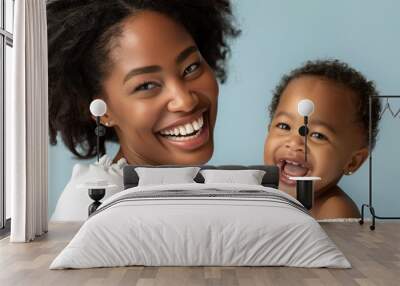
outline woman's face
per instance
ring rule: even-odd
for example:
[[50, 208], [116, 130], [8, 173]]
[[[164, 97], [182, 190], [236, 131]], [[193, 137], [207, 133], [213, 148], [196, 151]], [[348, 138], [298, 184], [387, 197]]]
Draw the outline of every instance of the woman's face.
[[109, 75], [104, 82], [105, 100], [108, 107], [107, 113], [102, 119], [103, 123], [107, 122], [116, 130], [123, 155], [130, 163], [154, 164], [201, 164], [206, 162], [211, 158], [213, 151], [213, 132], [216, 120], [217, 108], [218, 85], [213, 71], [202, 57], [192, 37], [182, 26], [160, 13], [148, 11], [143, 11], [125, 20], [122, 25], [122, 34], [114, 39], [109, 57], [112, 65]]
[[[303, 76], [290, 82], [282, 94], [270, 126], [269, 133], [266, 139], [264, 149], [264, 160], [266, 164], [277, 165], [280, 169], [280, 179], [279, 188], [295, 197], [296, 182], [287, 178], [291, 176], [317, 176], [322, 178], [315, 185], [316, 195], [321, 195], [323, 191], [335, 185], [344, 173], [350, 171], [354, 172], [364, 161], [368, 153], [365, 144], [365, 135], [357, 119], [356, 98], [352, 91], [338, 85], [327, 80], [312, 76]], [[309, 130], [307, 146], [307, 163], [304, 159], [304, 137], [299, 135], [298, 130], [304, 123], [304, 118], [298, 114], [297, 107], [301, 99], [311, 99], [316, 107], [309, 118]]]

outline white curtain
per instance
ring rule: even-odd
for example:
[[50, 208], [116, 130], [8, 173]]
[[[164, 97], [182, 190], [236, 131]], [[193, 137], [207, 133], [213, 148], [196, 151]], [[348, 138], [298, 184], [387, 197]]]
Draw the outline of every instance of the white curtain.
[[13, 91], [6, 99], [6, 187], [11, 189], [11, 242], [27, 242], [32, 240], [46, 232], [48, 228], [48, 209], [47, 205], [48, 187], [47, 175], [48, 171], [48, 89], [47, 64], [47, 38], [46, 5], [45, 0], [15, 0], [14, 45], [13, 50], [14, 54]]

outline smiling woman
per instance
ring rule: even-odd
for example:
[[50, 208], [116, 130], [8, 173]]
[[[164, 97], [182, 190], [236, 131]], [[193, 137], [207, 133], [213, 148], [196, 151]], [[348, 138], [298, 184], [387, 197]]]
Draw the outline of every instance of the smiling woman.
[[[168, 17], [157, 12], [143, 11], [126, 19], [121, 25], [121, 32], [118, 45], [109, 53], [113, 66], [103, 85], [105, 97], [110, 111], [101, 119], [116, 131], [121, 147], [118, 157], [123, 156], [130, 162], [144, 164], [197, 164], [207, 162], [211, 157], [213, 150], [212, 132], [215, 124], [217, 108], [218, 85], [212, 70], [208, 64], [203, 58], [193, 39], [183, 27]], [[162, 32], [158, 27], [163, 27]], [[202, 123], [197, 125], [193, 122]]]
[[[120, 1], [49, 1], [47, 6], [49, 43], [49, 109], [50, 143], [56, 145], [59, 132], [67, 148], [80, 159], [96, 157], [95, 119], [89, 114], [89, 103], [96, 98], [102, 98], [107, 104], [107, 113], [101, 117], [101, 123], [108, 127], [99, 151], [104, 154], [106, 141], [118, 142], [121, 148], [112, 162], [107, 157], [102, 160], [109, 167], [117, 163], [120, 168], [124, 163], [157, 165], [166, 164], [203, 164], [211, 158], [213, 151], [213, 132], [217, 116], [218, 78], [222, 83], [226, 78], [225, 61], [230, 50], [226, 42], [227, 37], [236, 37], [239, 33], [232, 22], [231, 6], [228, 0], [198, 1]], [[80, 176], [83, 166], [79, 165], [74, 168], [73, 177], [63, 194], [61, 200], [67, 191], [77, 193], [75, 184], [89, 178], [92, 173], [86, 169], [86, 177]], [[80, 200], [71, 194], [68, 200]], [[59, 213], [59, 202], [55, 213]]]

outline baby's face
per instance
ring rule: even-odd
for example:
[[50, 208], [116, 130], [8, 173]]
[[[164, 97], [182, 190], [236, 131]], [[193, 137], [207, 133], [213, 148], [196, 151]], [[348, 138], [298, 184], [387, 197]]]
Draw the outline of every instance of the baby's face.
[[[322, 181], [316, 181], [315, 186], [316, 195], [320, 194], [325, 190], [335, 185], [343, 175], [354, 162], [354, 153], [365, 145], [363, 130], [357, 121], [356, 112], [357, 97], [352, 91], [326, 79], [314, 76], [303, 76], [290, 82], [281, 96], [280, 101], [270, 125], [269, 133], [266, 139], [264, 149], [264, 158], [265, 164], [277, 165], [280, 169], [280, 177], [279, 188], [295, 197], [296, 182], [287, 178], [291, 176], [316, 176], [321, 177]], [[307, 164], [304, 160], [304, 137], [299, 135], [298, 130], [304, 123], [304, 118], [298, 114], [297, 107], [301, 99], [311, 99], [314, 103], [314, 111], [309, 118], [309, 130], [307, 146]]]

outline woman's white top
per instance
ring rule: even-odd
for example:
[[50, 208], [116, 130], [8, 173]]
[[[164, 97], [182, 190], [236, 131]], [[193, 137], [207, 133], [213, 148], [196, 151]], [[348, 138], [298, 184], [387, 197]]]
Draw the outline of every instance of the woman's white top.
[[82, 185], [95, 181], [102, 180], [106, 180], [109, 185], [117, 185], [113, 188], [107, 188], [105, 196], [101, 201], [102, 201], [114, 194], [123, 190], [123, 168], [127, 163], [126, 159], [122, 158], [116, 163], [112, 163], [112, 159], [105, 155], [98, 160], [100, 161], [92, 164], [76, 164], [73, 169], [71, 178], [58, 200], [55, 210], [51, 218], [52, 221], [85, 221], [88, 217], [88, 208], [90, 204], [94, 202], [88, 195], [88, 189], [82, 187]]

